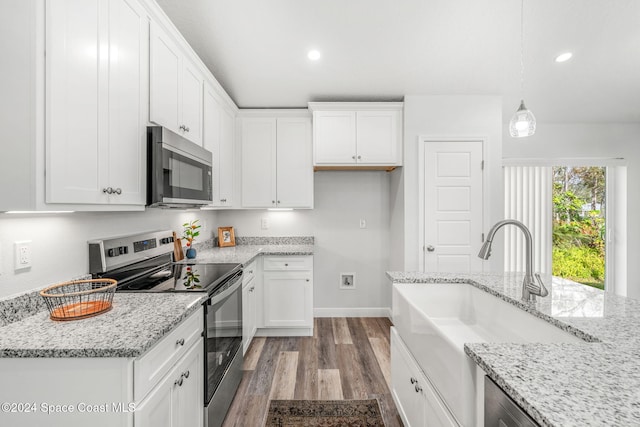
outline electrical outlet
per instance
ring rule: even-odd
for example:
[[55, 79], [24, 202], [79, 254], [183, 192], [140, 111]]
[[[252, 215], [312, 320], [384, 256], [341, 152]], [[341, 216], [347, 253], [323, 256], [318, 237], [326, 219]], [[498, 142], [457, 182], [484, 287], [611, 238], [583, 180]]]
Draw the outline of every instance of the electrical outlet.
[[359, 225], [361, 229], [365, 229], [366, 227], [366, 220], [364, 219], [360, 219], [360, 221]]
[[32, 265], [32, 260], [31, 241], [14, 241], [15, 255], [15, 270], [30, 268]]
[[261, 227], [264, 231], [265, 230], [269, 228], [269, 222], [268, 218], [262, 218], [261, 221]]

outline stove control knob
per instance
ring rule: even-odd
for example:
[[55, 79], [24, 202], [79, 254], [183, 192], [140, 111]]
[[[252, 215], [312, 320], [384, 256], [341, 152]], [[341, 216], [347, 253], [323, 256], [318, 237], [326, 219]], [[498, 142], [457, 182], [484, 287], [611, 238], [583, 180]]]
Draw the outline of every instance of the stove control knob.
[[110, 257], [115, 257], [119, 255], [119, 249], [117, 248], [110, 248], [112, 249], [108, 249], [107, 254]]

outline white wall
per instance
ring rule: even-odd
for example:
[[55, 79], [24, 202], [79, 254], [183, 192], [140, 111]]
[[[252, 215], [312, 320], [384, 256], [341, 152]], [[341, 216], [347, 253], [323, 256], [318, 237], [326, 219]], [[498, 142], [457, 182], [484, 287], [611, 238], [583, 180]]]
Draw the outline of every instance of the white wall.
[[[413, 271], [418, 269], [420, 255], [418, 229], [418, 168], [419, 164], [418, 147], [419, 136], [436, 137], [485, 137], [488, 143], [487, 157], [485, 157], [485, 189], [490, 211], [484, 219], [485, 229], [502, 218], [503, 210], [502, 172], [501, 168], [502, 146], [502, 97], [492, 96], [422, 96], [406, 95], [404, 101], [404, 156], [403, 177], [395, 181], [391, 192], [402, 191], [402, 195], [392, 194], [393, 205], [391, 222], [392, 247], [404, 246], [404, 270]], [[496, 248], [490, 260], [491, 268], [497, 269], [502, 258], [499, 252], [500, 248]], [[394, 268], [398, 268], [394, 260]], [[403, 242], [396, 241], [403, 238]]]
[[[199, 217], [203, 227], [201, 234], [203, 240], [213, 236], [212, 231], [218, 227], [214, 223], [215, 213], [211, 211], [181, 211], [157, 209], [150, 209], [144, 212], [108, 213], [36, 214], [24, 215], [0, 214], [0, 297], [42, 287], [46, 285], [70, 279], [88, 273], [88, 240], [138, 232], [168, 229], [181, 233], [183, 223]], [[13, 241], [32, 240], [32, 267], [27, 270], [14, 271], [14, 254]]]
[[[218, 211], [216, 220], [220, 226], [233, 226], [237, 236], [298, 236], [315, 235], [314, 272], [314, 308], [374, 308], [389, 307], [391, 303], [390, 285], [385, 276], [389, 258], [389, 193], [390, 173], [374, 171], [324, 171], [315, 173], [315, 206], [314, 210], [275, 211], [258, 210], [228, 211]], [[339, 272], [356, 272], [356, 290], [339, 290]], [[261, 230], [261, 218], [268, 218], [270, 225], [268, 230]], [[366, 219], [366, 229], [359, 229], [359, 219]]]
[[506, 124], [503, 126], [504, 136], [503, 150], [505, 158], [541, 158], [545, 159], [578, 157], [589, 158], [600, 158], [623, 157], [627, 162], [627, 180], [628, 184], [626, 196], [627, 200], [627, 271], [616, 272], [619, 276], [627, 278], [626, 294], [634, 298], [640, 298], [640, 283], [637, 279], [640, 275], [640, 265], [637, 261], [640, 257], [640, 222], [635, 220], [635, 214], [640, 210], [640, 192], [637, 185], [640, 181], [640, 123], [538, 123], [535, 135], [522, 139], [514, 139], [508, 136]]

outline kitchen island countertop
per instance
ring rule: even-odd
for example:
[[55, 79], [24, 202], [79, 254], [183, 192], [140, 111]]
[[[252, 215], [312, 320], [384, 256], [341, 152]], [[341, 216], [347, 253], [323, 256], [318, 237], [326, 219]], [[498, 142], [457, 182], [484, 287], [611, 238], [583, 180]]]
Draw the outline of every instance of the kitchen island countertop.
[[541, 426], [565, 426], [640, 425], [640, 301], [615, 295], [568, 281], [546, 278], [545, 283], [552, 283], [549, 297], [538, 298], [534, 304], [520, 301], [522, 274], [477, 274], [388, 272], [387, 276], [393, 283], [466, 283], [490, 293], [585, 340], [581, 343], [534, 344], [530, 343], [465, 343], [465, 352], [517, 403]]

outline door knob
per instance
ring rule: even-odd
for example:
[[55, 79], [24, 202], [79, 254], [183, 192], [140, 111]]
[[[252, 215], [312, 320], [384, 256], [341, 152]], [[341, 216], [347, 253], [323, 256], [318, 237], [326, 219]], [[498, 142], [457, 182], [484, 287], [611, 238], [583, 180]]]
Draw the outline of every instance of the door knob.
[[429, 252], [433, 252], [435, 251], [435, 247], [431, 245], [428, 245], [426, 248], [427, 251]]

